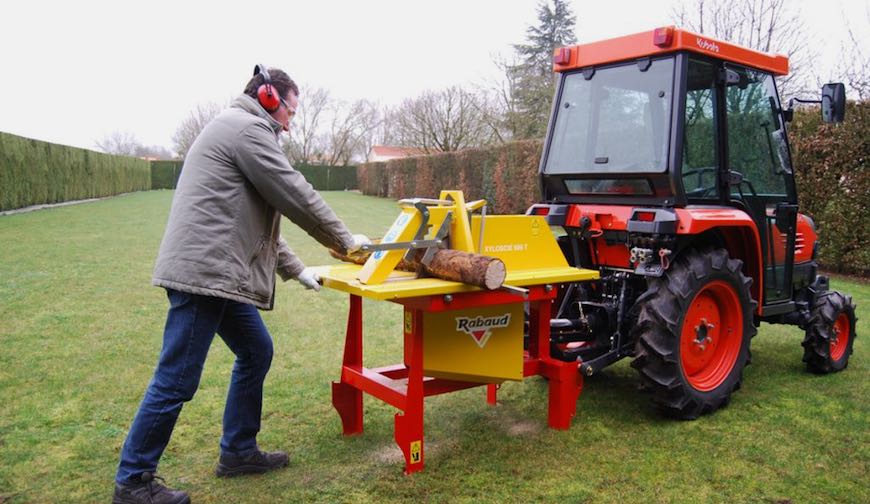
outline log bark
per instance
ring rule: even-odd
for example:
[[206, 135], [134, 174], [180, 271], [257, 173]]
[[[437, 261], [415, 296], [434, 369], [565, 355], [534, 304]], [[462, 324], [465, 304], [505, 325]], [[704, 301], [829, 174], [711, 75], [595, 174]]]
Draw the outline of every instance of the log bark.
[[[497, 289], [503, 285], [506, 275], [506, 269], [504, 264], [500, 259], [456, 250], [446, 249], [437, 250], [428, 266], [421, 263], [425, 250], [417, 250], [413, 261], [401, 260], [396, 269], [424, 274], [441, 279], [460, 282], [488, 289]], [[358, 254], [351, 256], [345, 255], [330, 249], [331, 256], [342, 261], [363, 265], [368, 259], [370, 253]]]
[[503, 285], [506, 275], [506, 269], [504, 264], [500, 259], [451, 249], [441, 249], [436, 252], [428, 266], [418, 262], [423, 258], [424, 251], [418, 251], [414, 262], [418, 264], [421, 270], [432, 276], [447, 280], [457, 281], [488, 289], [497, 289]]

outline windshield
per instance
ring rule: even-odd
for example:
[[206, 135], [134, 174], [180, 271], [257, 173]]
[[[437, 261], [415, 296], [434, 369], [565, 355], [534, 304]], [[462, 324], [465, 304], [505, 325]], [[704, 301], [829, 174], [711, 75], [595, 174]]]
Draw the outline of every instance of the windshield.
[[643, 65], [636, 62], [614, 67], [599, 69], [592, 74], [579, 72], [567, 75], [556, 112], [551, 141], [544, 172], [553, 175], [570, 174], [664, 172], [667, 167], [668, 142], [674, 62], [672, 58], [653, 60], [645, 71], [640, 70]]

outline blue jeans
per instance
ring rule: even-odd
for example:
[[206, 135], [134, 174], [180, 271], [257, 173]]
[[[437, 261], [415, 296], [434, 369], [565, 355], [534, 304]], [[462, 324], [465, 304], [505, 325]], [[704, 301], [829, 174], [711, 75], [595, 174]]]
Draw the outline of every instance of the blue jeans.
[[220, 444], [221, 453], [244, 456], [257, 450], [256, 437], [260, 429], [263, 383], [270, 367], [273, 353], [272, 340], [256, 308], [252, 305], [219, 298], [191, 294], [167, 289], [167, 293], [170, 303], [158, 365], [130, 429], [122, 450], [116, 481], [123, 484], [134, 481], [144, 472], [155, 472], [184, 403], [192, 399], [198, 387], [204, 363], [215, 333], [219, 335], [236, 356], [223, 418], [223, 434]]

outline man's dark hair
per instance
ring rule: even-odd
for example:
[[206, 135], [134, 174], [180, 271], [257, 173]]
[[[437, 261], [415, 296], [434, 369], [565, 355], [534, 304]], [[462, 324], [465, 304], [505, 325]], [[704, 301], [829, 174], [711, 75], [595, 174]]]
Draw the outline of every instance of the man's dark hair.
[[[298, 97], [299, 93], [298, 85], [282, 70], [275, 68], [268, 68], [269, 77], [272, 84], [278, 92], [281, 98], [285, 98], [290, 90]], [[257, 89], [264, 83], [264, 78], [260, 73], [252, 77], [247, 84], [243, 93], [257, 100]]]

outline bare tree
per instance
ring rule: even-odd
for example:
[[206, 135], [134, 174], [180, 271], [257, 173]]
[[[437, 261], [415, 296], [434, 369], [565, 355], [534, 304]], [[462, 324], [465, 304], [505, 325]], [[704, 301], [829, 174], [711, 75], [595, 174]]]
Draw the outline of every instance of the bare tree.
[[388, 107], [377, 107], [376, 116], [372, 117], [372, 122], [366, 126], [361, 139], [361, 144], [358, 159], [364, 162], [368, 162], [370, 158], [370, 154], [373, 146], [378, 145], [393, 145], [398, 143], [394, 126], [396, 115], [393, 110]]
[[175, 150], [181, 158], [185, 157], [187, 153], [194, 141], [206, 125], [219, 114], [224, 107], [214, 102], [207, 103], [198, 105], [193, 109], [188, 117], [184, 119], [175, 132], [172, 137], [173, 145]]
[[135, 157], [163, 159], [168, 160], [174, 157], [171, 151], [163, 146], [155, 145], [148, 146], [144, 145], [139, 145], [135, 150]]
[[331, 102], [329, 91], [323, 88], [311, 88], [301, 87], [299, 97], [299, 104], [291, 126], [289, 141], [285, 143], [284, 148], [289, 160], [293, 163], [301, 163], [308, 162], [323, 155], [324, 147], [324, 139], [320, 129], [324, 114], [327, 110]]
[[[844, 17], [844, 22], [849, 38], [847, 42], [843, 44], [842, 51], [843, 56], [835, 70], [836, 79], [841, 79], [846, 82], [847, 92], [851, 91], [861, 101], [870, 99], [870, 50], [861, 44], [849, 20]], [[868, 7], [864, 24], [865, 34], [870, 24], [870, 7]]]
[[132, 156], [138, 156], [138, 149], [141, 148], [141, 144], [133, 133], [126, 131], [115, 131], [106, 135], [102, 139], [95, 141], [95, 146], [103, 152], [110, 154]]
[[332, 120], [326, 141], [324, 156], [324, 162], [329, 165], [347, 165], [354, 159], [359, 160], [367, 158], [371, 145], [371, 139], [376, 132], [382, 120], [380, 111], [374, 103], [364, 99], [355, 101], [348, 106], [337, 102], [332, 108]]
[[488, 103], [477, 94], [459, 87], [453, 86], [437, 92], [426, 92], [417, 98], [405, 100], [395, 111], [395, 131], [397, 139], [405, 146], [422, 148], [426, 153], [452, 151], [491, 143], [496, 137], [484, 117], [489, 113], [486, 109]]
[[807, 80], [807, 75], [801, 75], [801, 71], [807, 69], [814, 56], [809, 44], [810, 38], [806, 36], [807, 28], [791, 4], [783, 0], [734, 0], [726, 2], [706, 0], [693, 0], [683, 3], [673, 11], [672, 16], [675, 23], [692, 31], [768, 53], [777, 53], [786, 55], [789, 59], [789, 75], [776, 80], [782, 96], [791, 96], [804, 90]]
[[520, 111], [519, 95], [520, 76], [516, 69], [521, 66], [515, 54], [511, 60], [498, 56], [493, 59], [496, 66], [500, 69], [502, 78], [489, 84], [483, 93], [489, 103], [490, 114], [485, 116], [495, 137], [496, 141], [503, 143], [515, 139], [523, 138], [526, 131], [532, 129], [530, 124], [533, 120], [532, 116], [524, 114]]

